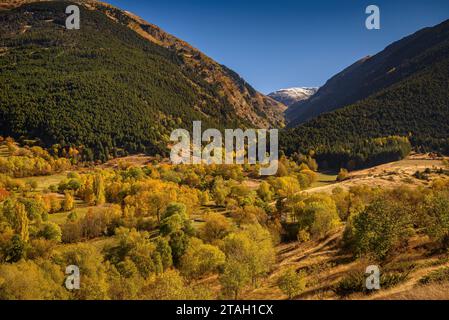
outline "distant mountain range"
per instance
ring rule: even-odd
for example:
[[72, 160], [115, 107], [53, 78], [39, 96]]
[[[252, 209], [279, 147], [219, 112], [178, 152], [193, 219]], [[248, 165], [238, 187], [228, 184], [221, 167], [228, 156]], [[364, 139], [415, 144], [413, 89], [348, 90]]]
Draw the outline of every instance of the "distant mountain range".
[[[191, 128], [193, 120], [202, 120], [205, 126], [216, 128], [251, 127], [263, 128], [283, 126], [285, 106], [269, 97], [258, 92], [236, 73], [225, 66], [221, 65], [188, 44], [130, 13], [101, 2], [93, 1], [48, 1], [42, 2], [15, 0], [2, 1], [0, 11], [0, 135], [39, 139], [46, 145], [58, 144], [62, 147], [77, 146], [86, 158], [106, 160], [111, 155], [140, 152], [165, 154], [170, 131], [175, 128]], [[69, 30], [65, 29], [66, 7], [75, 2], [80, 6], [82, 22], [80, 30]]]
[[271, 93], [268, 96], [282, 103], [287, 106], [291, 106], [295, 103], [309, 99], [312, 96], [318, 91], [318, 87], [297, 87], [293, 88], [281, 89]]

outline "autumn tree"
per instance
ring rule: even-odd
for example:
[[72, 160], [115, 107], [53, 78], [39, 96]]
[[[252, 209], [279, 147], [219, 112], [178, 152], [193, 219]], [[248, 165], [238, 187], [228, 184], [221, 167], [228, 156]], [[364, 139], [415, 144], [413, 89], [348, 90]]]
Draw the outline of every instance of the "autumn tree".
[[259, 278], [267, 274], [273, 267], [275, 260], [275, 253], [271, 236], [269, 232], [258, 224], [246, 226], [244, 230], [237, 233], [233, 233], [227, 236], [224, 240], [224, 251], [226, 254], [227, 260], [234, 260], [239, 263], [243, 264], [248, 268], [248, 272], [253, 285], [256, 286]]
[[74, 206], [74, 199], [73, 195], [69, 192], [65, 192], [64, 198], [63, 202], [62, 207], [65, 212], [73, 210]]
[[441, 248], [449, 248], [449, 197], [447, 192], [439, 192], [427, 196], [424, 203], [425, 221], [425, 231], [429, 236], [432, 239], [439, 244]]
[[336, 179], [338, 180], [336, 181], [343, 181], [348, 179], [349, 177], [349, 173], [347, 169], [343, 168], [341, 168], [338, 174]]
[[106, 200], [105, 197], [105, 189], [103, 177], [100, 173], [98, 173], [95, 175], [93, 187], [94, 194], [96, 198], [96, 205], [100, 205], [104, 204]]
[[161, 221], [161, 216], [164, 211], [171, 200], [170, 195], [165, 192], [161, 191], [160, 192], [152, 193], [148, 196], [148, 202], [151, 207], [150, 211], [151, 210], [157, 218], [158, 223], [162, 222]]
[[[201, 205], [208, 205], [210, 202], [210, 194], [208, 190], [206, 190], [202, 192], [201, 193], [200, 201]], [[0, 191], [0, 200], [1, 198], [1, 189]]]
[[305, 290], [306, 286], [305, 272], [298, 272], [293, 268], [289, 268], [282, 272], [277, 281], [277, 286], [281, 289], [283, 293], [287, 295], [289, 299], [292, 299], [300, 294]]
[[220, 177], [219, 177], [215, 179], [212, 191], [213, 193], [213, 197], [216, 204], [222, 206], [225, 204], [226, 197], [230, 194], [231, 190], [227, 185], [224, 180]]
[[29, 221], [26, 210], [25, 205], [19, 202], [16, 202], [14, 206], [14, 213], [16, 217], [15, 218], [13, 222], [13, 228], [14, 226], [16, 232], [20, 237], [22, 241], [27, 242], [28, 242], [29, 238]]
[[272, 201], [273, 195], [270, 184], [264, 181], [259, 185], [259, 187], [257, 191], [258, 194], [261, 199], [267, 202]]
[[209, 243], [214, 243], [215, 241], [223, 239], [231, 230], [231, 225], [227, 218], [222, 215], [218, 213], [209, 213], [204, 217], [205, 223], [200, 227], [199, 234], [203, 240]]
[[209, 244], [205, 244], [199, 239], [194, 238], [190, 240], [189, 247], [181, 258], [180, 267], [182, 274], [191, 279], [197, 279], [203, 276], [216, 272], [225, 262], [225, 254], [218, 248]]
[[10, 193], [5, 189], [6, 188], [0, 187], [0, 202], [4, 201], [5, 199], [9, 197]]
[[279, 177], [272, 180], [270, 182], [274, 189], [277, 196], [281, 198], [287, 198], [292, 196], [301, 191], [301, 188], [299, 182], [296, 178], [288, 176], [284, 177]]
[[0, 265], [0, 300], [64, 300], [69, 298], [69, 292], [61, 285], [64, 281], [65, 276], [58, 266], [48, 261], [42, 261], [38, 263], [30, 260], [28, 261], [23, 260], [14, 264], [8, 264]]
[[238, 225], [249, 224], [257, 224], [266, 225], [267, 221], [268, 221], [268, 217], [264, 209], [257, 206], [251, 205], [247, 205], [242, 208], [240, 207], [233, 211], [231, 215], [233, 219]]
[[104, 262], [103, 256], [101, 254], [94, 246], [87, 244], [77, 244], [65, 248], [61, 254], [60, 261], [63, 268], [70, 265], [75, 265], [79, 267], [82, 278], [82, 284], [79, 290], [75, 290], [71, 292], [72, 299], [85, 300], [105, 300], [108, 296], [109, 284], [107, 280], [106, 268]]
[[242, 289], [246, 286], [251, 282], [251, 278], [248, 266], [241, 262], [237, 261], [233, 259], [231, 259], [226, 262], [224, 266], [224, 270], [219, 279], [222, 287], [223, 294], [227, 297], [231, 297], [236, 300], [238, 299]]
[[142, 294], [145, 299], [154, 300], [179, 300], [194, 299], [195, 297], [194, 292], [186, 284], [184, 280], [177, 270], [169, 270], [159, 275], [156, 275], [148, 281], [142, 290]]
[[371, 256], [382, 261], [396, 250], [405, 244], [413, 232], [413, 227], [411, 219], [411, 209], [403, 203], [395, 202], [387, 199], [379, 198], [372, 203], [362, 212], [356, 216], [346, 228], [352, 228], [352, 236], [348, 237], [349, 241], [348, 245], [354, 250], [355, 255], [362, 256]]
[[298, 221], [300, 229], [307, 231], [311, 236], [313, 238], [318, 239], [324, 237], [330, 232], [336, 229], [340, 225], [340, 221], [335, 203], [332, 198], [324, 194], [315, 194], [305, 198], [295, 205], [294, 210], [294, 214]]

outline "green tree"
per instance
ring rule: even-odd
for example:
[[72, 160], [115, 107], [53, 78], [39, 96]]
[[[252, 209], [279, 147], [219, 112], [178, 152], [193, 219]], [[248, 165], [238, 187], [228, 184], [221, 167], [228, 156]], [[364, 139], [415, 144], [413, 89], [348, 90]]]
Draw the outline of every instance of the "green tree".
[[317, 239], [322, 238], [335, 229], [340, 225], [340, 221], [335, 203], [332, 198], [324, 194], [314, 194], [301, 201], [301, 202], [294, 207], [294, 214], [296, 215], [300, 228], [306, 230], [313, 238]]
[[251, 280], [250, 273], [248, 267], [245, 263], [239, 262], [233, 259], [231, 259], [226, 262], [224, 266], [224, 270], [219, 279], [222, 286], [222, 291], [225, 296], [228, 297], [232, 296], [233, 299], [237, 300], [243, 288], [249, 284]]
[[21, 199], [20, 202], [24, 204], [27, 214], [29, 220], [35, 222], [39, 223], [43, 220], [47, 220], [47, 215], [48, 213], [45, 207], [45, 205], [41, 197], [37, 195], [35, 199], [31, 198]]
[[188, 248], [182, 257], [180, 263], [180, 269], [183, 275], [191, 279], [197, 279], [203, 276], [216, 272], [225, 262], [225, 254], [218, 248], [212, 245], [202, 243], [202, 241], [192, 237]]
[[161, 258], [162, 265], [164, 270], [166, 270], [169, 268], [173, 265], [172, 252], [169, 242], [164, 238], [160, 237], [156, 242], [156, 249], [159, 253]]
[[106, 200], [105, 197], [105, 189], [103, 177], [101, 174], [102, 173], [98, 173], [95, 175], [93, 188], [96, 200], [96, 205], [100, 205], [104, 204]]
[[160, 253], [156, 250], [156, 245], [149, 240], [149, 234], [146, 232], [139, 232], [134, 229], [118, 228], [116, 231], [116, 235], [118, 239], [118, 245], [108, 248], [105, 256], [110, 262], [116, 266], [128, 259], [134, 263], [141, 276], [146, 279], [155, 273], [158, 273], [163, 271], [162, 259]]
[[189, 243], [189, 237], [182, 231], [178, 231], [171, 234], [170, 234], [169, 238], [170, 238], [169, 242], [172, 252], [173, 260], [174, 265], [178, 265], [182, 256], [184, 254], [188, 247]]
[[188, 218], [186, 206], [180, 203], [170, 203], [167, 207], [164, 213], [163, 218], [160, 224], [160, 233], [165, 236], [169, 235], [173, 233], [181, 231], [187, 234], [191, 234], [194, 232], [191, 226], [190, 221]]
[[25, 254], [26, 244], [19, 235], [16, 234], [12, 236], [12, 237], [9, 244], [5, 249], [6, 262], [14, 263], [19, 261], [23, 258], [25, 258]]
[[355, 253], [360, 256], [365, 255], [370, 255], [377, 259], [384, 260], [391, 254], [398, 251], [396, 250], [405, 244], [413, 232], [413, 228], [410, 209], [403, 203], [398, 203], [387, 199], [379, 198], [369, 205], [365, 210], [355, 217], [352, 226], [347, 226], [353, 228], [352, 237], [349, 237], [352, 246]]
[[441, 247], [445, 249], [449, 248], [449, 194], [440, 192], [439, 193], [433, 194], [427, 196], [424, 202], [425, 222], [425, 230], [429, 237], [435, 241], [440, 244]]
[[275, 262], [275, 253], [271, 236], [269, 232], [259, 225], [249, 225], [242, 231], [228, 235], [224, 240], [224, 251], [228, 260], [231, 259], [244, 264], [247, 266], [249, 275], [252, 282], [253, 286], [257, 286], [257, 282], [259, 278], [266, 275], [272, 268]]
[[304, 291], [306, 287], [306, 283], [305, 274], [302, 272], [296, 272], [295, 268], [289, 268], [281, 273], [277, 281], [277, 286], [281, 289], [283, 293], [287, 295], [289, 299], [292, 299], [300, 294]]
[[257, 191], [257, 192], [259, 196], [263, 201], [268, 202], [272, 201], [273, 195], [273, 193], [270, 186], [268, 182], [263, 181], [260, 185]]
[[60, 227], [56, 224], [52, 222], [45, 222], [42, 226], [40, 231], [39, 231], [38, 235], [48, 240], [52, 240], [57, 242], [61, 242], [62, 236], [62, 232]]

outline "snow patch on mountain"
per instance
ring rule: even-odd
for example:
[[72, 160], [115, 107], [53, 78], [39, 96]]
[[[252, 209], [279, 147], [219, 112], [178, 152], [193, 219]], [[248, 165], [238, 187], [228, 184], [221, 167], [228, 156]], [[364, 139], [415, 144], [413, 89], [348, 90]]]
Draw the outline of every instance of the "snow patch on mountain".
[[282, 103], [287, 106], [290, 106], [295, 103], [300, 101], [307, 100], [317, 92], [319, 88], [315, 87], [297, 87], [293, 88], [282, 89], [268, 94], [268, 96]]

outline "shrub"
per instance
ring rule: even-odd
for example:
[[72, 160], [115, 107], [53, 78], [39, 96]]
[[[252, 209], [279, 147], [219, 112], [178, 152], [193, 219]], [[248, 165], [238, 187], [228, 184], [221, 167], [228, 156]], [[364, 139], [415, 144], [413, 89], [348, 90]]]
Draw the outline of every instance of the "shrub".
[[[339, 281], [333, 290], [337, 295], [344, 297], [348, 296], [354, 293], [361, 293], [368, 294], [373, 292], [373, 290], [368, 290], [366, 287], [366, 280], [369, 274], [365, 274], [362, 270], [362, 272], [355, 272], [351, 273]], [[384, 272], [380, 274], [380, 289], [387, 289], [395, 286], [405, 281], [408, 277], [410, 270], [403, 272]]]
[[302, 229], [303, 230], [299, 230], [297, 237], [298, 241], [301, 242], [306, 242], [310, 240], [310, 235], [306, 230]]
[[333, 290], [336, 294], [342, 297], [350, 296], [350, 294], [364, 292], [366, 289], [365, 283], [366, 277], [363, 272], [355, 272], [348, 275], [339, 281], [335, 286]]
[[46, 239], [47, 240], [52, 240], [57, 242], [61, 242], [62, 234], [61, 228], [56, 224], [51, 222], [45, 222], [42, 227], [38, 234], [40, 236]]
[[431, 272], [427, 275], [423, 277], [419, 280], [419, 283], [425, 285], [433, 283], [440, 283], [449, 281], [449, 267], [445, 267], [441, 268]]
[[341, 168], [339, 172], [339, 174], [338, 174], [336, 179], [340, 182], [348, 179], [349, 177], [349, 173], [347, 169], [343, 168]]

